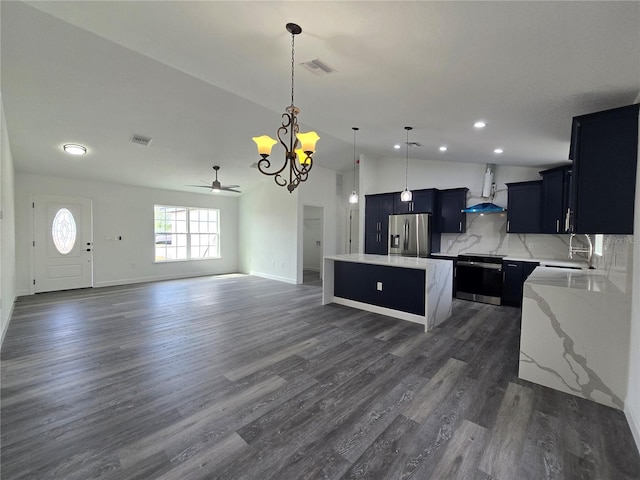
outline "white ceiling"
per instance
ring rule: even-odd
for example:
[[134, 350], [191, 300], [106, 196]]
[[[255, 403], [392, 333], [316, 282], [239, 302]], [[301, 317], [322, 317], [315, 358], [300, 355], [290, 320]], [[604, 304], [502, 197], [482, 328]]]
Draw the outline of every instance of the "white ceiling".
[[[412, 159], [536, 166], [558, 165], [567, 159], [572, 116], [633, 103], [640, 92], [640, 2], [357, 2], [77, 1], [15, 2], [1, 1], [1, 89], [16, 171], [83, 178], [189, 191], [201, 191], [184, 185], [213, 180], [212, 164], [221, 165], [220, 181], [246, 187], [265, 178], [248, 166], [258, 159], [251, 137], [265, 133], [275, 137], [281, 114], [290, 101], [290, 36], [285, 29], [286, 22], [300, 23], [304, 32], [296, 38], [296, 64], [319, 58], [337, 71], [322, 77], [296, 66], [296, 103], [301, 109], [301, 130], [316, 129], [321, 136], [314, 162], [343, 172], [353, 168], [353, 126], [359, 126], [358, 151], [383, 158], [404, 158], [405, 152], [391, 147], [405, 139], [404, 125], [414, 126], [409, 139], [424, 145], [409, 152]], [[64, 155], [59, 147], [71, 141], [88, 146], [89, 154], [81, 158]], [[133, 133], [154, 137], [150, 147], [144, 147], [128, 142]], [[483, 131], [474, 131], [472, 124], [482, 118], [489, 124]], [[274, 147], [273, 160], [283, 158], [281, 147]], [[498, 157], [491, 152], [499, 145], [506, 153]], [[443, 143], [449, 148], [445, 154], [437, 150]]]

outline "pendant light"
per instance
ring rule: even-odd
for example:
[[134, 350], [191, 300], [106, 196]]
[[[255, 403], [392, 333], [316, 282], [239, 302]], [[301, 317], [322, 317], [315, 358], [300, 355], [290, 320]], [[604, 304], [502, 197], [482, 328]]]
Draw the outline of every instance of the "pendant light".
[[412, 192], [408, 188], [408, 172], [409, 150], [409, 132], [413, 128], [409, 126], [405, 126], [404, 128], [407, 132], [406, 137], [406, 156], [405, 179], [405, 190], [401, 194], [401, 198], [400, 196], [402, 202], [408, 202], [412, 200]]
[[351, 127], [354, 132], [353, 151], [354, 149], [353, 171], [354, 175], [353, 182], [353, 191], [349, 196], [348, 200], [350, 204], [358, 204], [358, 195], [356, 191], [356, 134], [359, 129], [358, 127]]

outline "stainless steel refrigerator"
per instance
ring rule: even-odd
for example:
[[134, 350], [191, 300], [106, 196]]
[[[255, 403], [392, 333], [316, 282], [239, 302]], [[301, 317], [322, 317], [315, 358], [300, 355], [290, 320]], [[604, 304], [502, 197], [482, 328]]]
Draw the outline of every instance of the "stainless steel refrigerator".
[[389, 215], [389, 242], [388, 251], [389, 255], [396, 255], [418, 257], [426, 257], [430, 255], [431, 214], [400, 214], [396, 215]]

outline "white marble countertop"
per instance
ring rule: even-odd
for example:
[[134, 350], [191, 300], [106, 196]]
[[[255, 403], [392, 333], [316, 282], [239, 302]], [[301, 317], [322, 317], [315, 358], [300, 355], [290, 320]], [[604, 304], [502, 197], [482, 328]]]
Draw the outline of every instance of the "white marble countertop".
[[[582, 260], [562, 259], [520, 257], [507, 255], [502, 259], [508, 261], [531, 262], [539, 262], [541, 266], [552, 267], [561, 267], [577, 269], [587, 269], [588, 265], [586, 261]], [[432, 257], [456, 257], [460, 254], [441, 253], [431, 253]]]
[[372, 264], [395, 267], [419, 269], [426, 270], [428, 266], [442, 262], [446, 262], [446, 260], [440, 260], [431, 258], [411, 257], [406, 257], [394, 255], [351, 254], [345, 254], [341, 255], [337, 255], [325, 256], [324, 258], [329, 260], [350, 262]]
[[624, 295], [623, 293], [602, 271], [596, 270], [579, 270], [563, 268], [543, 267], [545, 268], [536, 268], [526, 281], [525, 284], [550, 286], [564, 288], [575, 289], [585, 291]]

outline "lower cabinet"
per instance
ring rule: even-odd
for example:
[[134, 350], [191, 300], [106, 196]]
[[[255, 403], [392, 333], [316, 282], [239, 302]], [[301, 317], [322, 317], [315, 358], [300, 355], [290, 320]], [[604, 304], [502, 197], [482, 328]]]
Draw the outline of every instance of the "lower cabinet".
[[338, 297], [418, 315], [425, 315], [426, 282], [425, 277], [425, 270], [359, 263], [336, 261], [334, 265], [334, 294]]
[[538, 262], [534, 262], [514, 261], [504, 260], [502, 265], [503, 269], [503, 283], [501, 303], [508, 306], [521, 307], [523, 295], [523, 284], [528, 277], [539, 264]]

